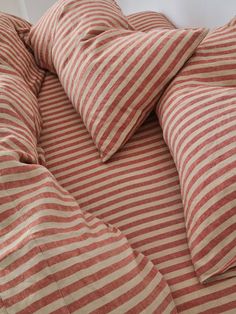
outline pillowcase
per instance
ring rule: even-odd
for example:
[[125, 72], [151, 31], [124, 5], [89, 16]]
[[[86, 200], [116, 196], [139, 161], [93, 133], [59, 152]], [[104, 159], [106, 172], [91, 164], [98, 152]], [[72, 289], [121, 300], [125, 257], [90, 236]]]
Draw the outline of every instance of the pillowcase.
[[[36, 25], [31, 28], [27, 42], [33, 49], [36, 61], [41, 67], [57, 74], [58, 70], [55, 65], [59, 64], [63, 67], [63, 61], [65, 65], [71, 60], [69, 60], [80, 48], [81, 43], [85, 50], [89, 45], [91, 39], [91, 45], [96, 38], [96, 37], [111, 29], [124, 30], [132, 30], [134, 29], [122, 12], [114, 0], [104, 0], [94, 1], [84, 0], [80, 1], [76, 0], [59, 0], [43, 15]], [[60, 49], [64, 47], [63, 51], [65, 59], [60, 53]], [[96, 41], [94, 45], [96, 49]], [[63, 44], [67, 45], [65, 48]]]
[[166, 85], [174, 76], [190, 56], [206, 34], [204, 29], [191, 30], [157, 30], [147, 33], [135, 31], [114, 1], [110, 0], [89, 1], [63, 0], [55, 4], [32, 29], [29, 36], [29, 40], [35, 52], [36, 58], [41, 65], [52, 71], [56, 71], [65, 90], [75, 108], [81, 116], [99, 152], [103, 162], [107, 161], [115, 152], [123, 146], [152, 110], [156, 101]]
[[144, 12], [139, 12], [128, 15], [127, 17], [129, 21], [135, 29], [141, 31], [146, 32], [155, 29], [163, 28], [166, 29], [174, 29], [176, 28], [167, 18], [164, 14], [158, 12], [148, 11], [142, 11]]
[[171, 151], [179, 173], [189, 246], [196, 273], [202, 283], [216, 279], [231, 277], [236, 275], [236, 127], [236, 24], [234, 19], [228, 25], [211, 32], [198, 47], [194, 55], [177, 75], [163, 95], [157, 108], [157, 112], [163, 131], [164, 138]]
[[38, 94], [43, 80], [45, 72], [37, 66], [32, 53], [28, 51], [23, 40], [23, 38], [27, 36], [31, 27], [29, 23], [19, 18], [6, 14], [0, 12], [0, 64], [11, 67], [11, 68], [16, 70], [17, 74], [24, 79], [27, 84], [34, 94]]

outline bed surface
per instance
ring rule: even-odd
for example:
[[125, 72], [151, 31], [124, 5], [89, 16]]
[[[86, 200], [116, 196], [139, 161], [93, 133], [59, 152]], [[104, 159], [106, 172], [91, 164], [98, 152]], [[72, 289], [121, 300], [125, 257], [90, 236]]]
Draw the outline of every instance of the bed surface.
[[177, 172], [172, 158], [162, 136], [162, 132], [155, 115], [153, 113], [124, 148], [112, 158], [110, 162], [103, 164], [85, 127], [70, 103], [59, 81], [54, 75], [48, 74], [45, 79], [39, 97], [39, 102], [43, 119], [43, 128], [40, 143], [45, 152], [47, 166], [59, 183], [73, 195], [83, 210], [92, 213], [107, 223], [119, 228], [126, 236], [133, 249], [141, 252], [153, 262], [163, 275], [170, 287], [178, 312], [183, 313], [235, 313], [236, 299], [236, 283], [235, 278], [223, 280], [205, 285], [200, 284], [195, 274], [188, 250], [181, 197]]

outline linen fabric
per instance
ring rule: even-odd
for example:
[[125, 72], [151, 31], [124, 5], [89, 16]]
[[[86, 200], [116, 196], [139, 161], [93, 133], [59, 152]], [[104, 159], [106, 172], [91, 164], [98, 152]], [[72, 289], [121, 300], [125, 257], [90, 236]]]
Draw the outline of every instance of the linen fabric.
[[44, 78], [45, 72], [44, 70], [40, 69], [37, 65], [32, 52], [28, 50], [24, 41], [29, 33], [31, 26], [28, 22], [19, 18], [0, 12], [0, 64], [3, 65], [8, 66], [16, 71], [20, 77], [22, 77], [29, 87], [32, 92], [37, 95], [41, 87]]
[[196, 272], [201, 282], [235, 276], [236, 256], [236, 23], [233, 19], [229, 24], [210, 33], [199, 46], [194, 55], [177, 75], [164, 94], [157, 109], [157, 113], [162, 127], [165, 140], [170, 149], [179, 173], [189, 246]]
[[164, 28], [165, 29], [174, 29], [176, 28], [172, 22], [163, 14], [159, 12], [149, 11], [144, 11], [142, 12], [138, 12], [128, 15], [127, 17], [129, 21], [135, 29], [143, 32], [147, 32], [156, 29]]
[[106, 161], [125, 144], [154, 108], [155, 103], [166, 85], [183, 65], [206, 34], [203, 29], [189, 30], [157, 30], [146, 33], [134, 30], [115, 2], [111, 0], [92, 1], [86, 0], [77, 1], [73, 0], [63, 0], [56, 3], [31, 30], [29, 37], [29, 41], [40, 64], [48, 69], [57, 73], [63, 86], [73, 105], [82, 118], [100, 154], [102, 161]]
[[40, 164], [40, 158], [37, 147], [37, 139], [41, 128], [38, 110], [38, 103], [36, 97], [24, 80], [15, 70], [0, 64], [0, 225], [0, 311], [6, 313], [31, 313], [38, 311], [43, 313], [62, 312], [66, 313], [78, 311], [100, 313], [109, 313], [115, 309], [119, 312], [129, 311], [134, 312], [141, 308], [147, 312], [172, 313], [177, 313], [168, 285], [156, 267], [143, 255], [133, 251], [124, 235], [117, 229], [108, 225], [89, 213], [82, 212], [78, 204], [72, 196], [62, 188], [47, 168]]
[[168, 284], [178, 313], [225, 313], [234, 312], [236, 305], [235, 297], [236, 291], [236, 277], [215, 281], [204, 285], [199, 282], [195, 272], [188, 247], [183, 207], [180, 190], [178, 174], [172, 157], [163, 139], [162, 131], [156, 117], [153, 113], [137, 131], [123, 149], [116, 153], [111, 162], [102, 163], [100, 158], [88, 132], [85, 127], [81, 118], [72, 106], [56, 75], [48, 74], [43, 84], [39, 99], [43, 122], [43, 129], [39, 144], [44, 148], [47, 167], [56, 179], [76, 200], [80, 205], [82, 211], [95, 215], [104, 222], [117, 228], [125, 235], [132, 249], [146, 256], [161, 273]]

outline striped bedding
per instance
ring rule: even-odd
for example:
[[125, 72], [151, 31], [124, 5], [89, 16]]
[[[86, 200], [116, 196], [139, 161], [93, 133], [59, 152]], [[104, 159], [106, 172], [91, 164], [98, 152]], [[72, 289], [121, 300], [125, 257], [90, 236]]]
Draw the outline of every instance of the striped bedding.
[[[183, 208], [177, 171], [169, 150], [163, 139], [162, 131], [154, 112], [126, 144], [107, 164], [102, 163], [94, 144], [80, 117], [68, 99], [57, 77], [47, 72], [43, 82], [44, 71], [38, 69], [28, 49], [18, 40], [17, 46], [32, 67], [28, 74], [19, 62], [7, 63], [5, 55], [10, 49], [0, 49], [0, 111], [0, 300], [0, 314], [91, 313], [161, 313], [236, 313], [236, 277], [201, 285], [196, 276], [188, 247]], [[11, 28], [21, 39], [26, 38], [30, 25], [19, 19], [1, 15], [0, 20]], [[138, 28], [148, 16], [135, 14], [132, 22]], [[35, 105], [37, 96], [43, 124]], [[2, 37], [7, 36], [2, 27]], [[42, 126], [39, 144], [37, 141]], [[159, 18], [152, 25], [158, 25]]]
[[141, 12], [137, 12], [129, 15], [128, 18], [129, 22], [133, 25], [136, 30], [139, 30], [145, 32], [158, 28], [173, 29], [175, 28], [174, 24], [170, 21], [167, 18], [164, 14], [158, 12], [148, 11], [145, 11]]
[[147, 117], [154, 107], [155, 103], [160, 97], [164, 89], [192, 54], [207, 33], [204, 29], [160, 29], [147, 32], [142, 32], [135, 30], [114, 0], [84, 0], [80, 1], [74, 0], [59, 0], [30, 30], [28, 41], [34, 52], [36, 60], [46, 69], [57, 74], [68, 96], [90, 133], [94, 143], [99, 150], [101, 159], [106, 163], [118, 150], [124, 146]]
[[[32, 55], [21, 40], [29, 30], [29, 24], [6, 15], [0, 15], [1, 32], [0, 53], [0, 312], [5, 314], [58, 313], [130, 313], [140, 312], [147, 313], [177, 313], [168, 284], [156, 266], [144, 255], [133, 249], [121, 231], [89, 213], [83, 211], [71, 194], [62, 188], [45, 166], [42, 149], [37, 145], [42, 123], [36, 96], [40, 88], [45, 73], [36, 66]], [[15, 36], [15, 46], [11, 44]], [[28, 61], [30, 66], [23, 67]], [[6, 58], [9, 53], [12, 58]], [[16, 51], [12, 50], [16, 46]]]
[[36, 62], [31, 52], [26, 49], [24, 41], [21, 39], [25, 38], [31, 27], [29, 23], [17, 17], [11, 16], [7, 14], [0, 12], [0, 39], [1, 37], [0, 46], [0, 64], [3, 65], [9, 66], [17, 71], [17, 72], [25, 81], [33, 92], [37, 95], [40, 89], [42, 81], [44, 77], [45, 72], [36, 65]]
[[43, 119], [44, 125], [41, 137], [41, 145], [45, 152], [47, 166], [60, 184], [74, 196], [83, 211], [94, 214], [102, 220], [116, 227], [127, 237], [128, 241], [133, 249], [145, 255], [162, 273], [170, 288], [178, 313], [235, 313], [236, 303], [236, 277], [205, 285], [200, 284], [195, 274], [188, 249], [181, 197], [178, 176], [173, 160], [163, 139], [161, 129], [153, 113], [123, 149], [114, 156], [113, 160], [104, 165], [101, 161], [99, 155], [89, 135], [78, 114], [74, 110], [57, 78], [51, 74], [46, 77], [39, 97], [39, 101]]
[[[30, 138], [30, 130], [15, 113], [18, 106], [23, 106], [26, 117], [30, 108], [19, 100], [14, 102], [15, 106], [4, 102], [4, 96], [10, 98], [11, 89], [3, 92], [2, 83], [2, 74], [0, 70], [1, 112], [6, 111], [5, 115], [0, 117], [0, 167], [1, 171], [0, 182], [0, 234], [1, 238], [0, 247], [0, 312], [5, 314], [46, 313], [121, 313], [125, 311], [133, 313], [140, 309], [147, 313], [177, 313], [168, 285], [159, 271], [145, 256], [132, 249], [124, 235], [113, 226], [108, 225], [91, 214], [82, 211], [75, 199], [58, 184], [47, 168], [38, 164], [35, 139], [24, 140], [18, 135], [22, 130]], [[31, 145], [27, 151], [26, 148], [29, 141]]]
[[236, 19], [234, 18], [229, 24], [211, 31], [197, 48], [195, 52], [168, 87], [158, 106], [157, 111], [164, 138], [171, 152], [179, 174], [182, 198], [184, 209], [188, 242], [196, 273], [201, 282], [216, 280], [236, 275]]

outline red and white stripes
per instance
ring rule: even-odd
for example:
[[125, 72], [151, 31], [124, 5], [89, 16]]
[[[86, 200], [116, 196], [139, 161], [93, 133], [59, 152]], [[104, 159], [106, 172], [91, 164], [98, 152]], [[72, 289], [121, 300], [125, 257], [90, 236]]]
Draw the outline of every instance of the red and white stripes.
[[0, 64], [3, 65], [8, 66], [16, 70], [16, 71], [21, 78], [23, 78], [33, 93], [37, 95], [40, 89], [44, 76], [44, 71], [38, 67], [34, 58], [32, 54], [27, 50], [24, 42], [21, 37], [25, 37], [29, 32], [31, 25], [27, 22], [19, 18], [13, 17], [8, 15], [1, 12], [0, 15], [0, 35], [1, 39], [0, 46]]
[[[0, 312], [17, 314], [34, 313], [67, 313], [80, 312], [89, 313], [128, 312], [132, 313], [138, 311], [164, 313], [176, 313], [175, 308], [168, 285], [155, 266], [144, 256], [132, 250], [125, 237], [119, 230], [106, 224], [89, 213], [83, 213], [73, 197], [61, 187], [50, 172], [40, 164], [37, 142], [41, 128], [41, 122], [36, 95], [39, 85], [38, 77], [42, 78], [44, 71], [34, 69], [35, 75], [31, 76], [30, 69], [35, 67], [30, 63], [28, 77], [18, 58], [14, 63], [14, 52], [0, 67], [0, 255]], [[28, 58], [28, 51], [22, 46], [18, 53], [23, 58], [22, 63], [29, 62], [32, 56]], [[4, 59], [6, 55], [4, 50], [8, 43], [5, 36], [2, 51], [0, 42], [0, 56]], [[11, 22], [11, 17], [4, 15], [3, 21]], [[11, 54], [10, 48], [6, 53]]]
[[0, 163], [4, 170], [0, 178], [1, 226], [0, 233], [1, 237], [0, 272], [1, 281], [0, 292], [3, 308], [9, 313], [55, 313], [59, 312], [70, 313], [79, 311], [87, 313], [134, 312], [139, 309], [147, 312], [170, 313], [176, 313], [170, 291], [164, 279], [150, 261], [141, 254], [133, 252], [124, 236], [116, 229], [108, 226], [89, 214], [83, 214], [75, 200], [59, 186], [48, 170], [42, 166], [34, 164], [27, 164], [11, 157], [7, 162], [2, 156], [3, 150], [1, 150]]
[[0, 65], [0, 101], [1, 127], [1, 146], [5, 151], [12, 155], [17, 155], [19, 159], [28, 159], [32, 162], [38, 162], [38, 154], [36, 146], [41, 130], [41, 118], [39, 112], [37, 99], [23, 79], [19, 76], [15, 70], [7, 66]]
[[[137, 313], [141, 312], [152, 313], [234, 313], [236, 306], [236, 278], [223, 279], [235, 275], [234, 269], [228, 270], [221, 281], [201, 285], [196, 277], [189, 253], [177, 171], [168, 149], [163, 140], [160, 126], [153, 115], [148, 119], [127, 144], [109, 163], [103, 164], [98, 157], [90, 137], [80, 117], [73, 109], [56, 77], [48, 73], [39, 97], [44, 124], [40, 145], [45, 149], [47, 165], [52, 174], [40, 164], [37, 142], [41, 126], [37, 103], [35, 96], [42, 82], [43, 72], [34, 67], [35, 75], [27, 77], [20, 64], [12, 62], [0, 66], [0, 229], [0, 310], [4, 313], [71, 313], [75, 312], [94, 313]], [[226, 227], [234, 224], [234, 207], [229, 208], [234, 202], [234, 170], [235, 137], [234, 132], [235, 74], [234, 21], [229, 28], [223, 28], [211, 34], [203, 44], [164, 97], [168, 115], [162, 102], [160, 110], [160, 116], [163, 127], [168, 119], [164, 133], [173, 154], [181, 155], [181, 160], [175, 160], [183, 183], [189, 188], [184, 201], [192, 202], [195, 185], [202, 179], [195, 174], [200, 170], [201, 177], [216, 169], [225, 181], [221, 184], [217, 175], [209, 176], [207, 183], [215, 193], [212, 197], [222, 196], [212, 214], [217, 215], [223, 210], [227, 221], [218, 220], [225, 244], [228, 239], [234, 240], [233, 234], [227, 235], [232, 229]], [[190, 219], [186, 222], [192, 238], [203, 226], [193, 226], [197, 212], [191, 216], [187, 211]], [[203, 195], [205, 186], [201, 183], [197, 197]], [[194, 139], [189, 142], [187, 149], [183, 148], [190, 134]], [[25, 22], [12, 18], [15, 27]], [[208, 234], [203, 232], [204, 238], [197, 246], [208, 240]], [[194, 176], [198, 179], [190, 186]], [[205, 221], [211, 216], [203, 215]], [[229, 254], [222, 245], [224, 254]], [[180, 167], [182, 160], [187, 161]], [[186, 111], [190, 118], [186, 120]], [[186, 128], [181, 128], [187, 122]]]
[[56, 178], [58, 182], [74, 196], [84, 212], [88, 211], [108, 223], [118, 228], [125, 235], [133, 249], [145, 255], [160, 270], [170, 287], [178, 313], [215, 313], [233, 312], [236, 306], [235, 301], [236, 287], [235, 278], [220, 281], [204, 285], [200, 284], [196, 276], [190, 256], [187, 242], [185, 224], [178, 176], [175, 165], [162, 136], [162, 132], [154, 114], [142, 125], [129, 142], [111, 161], [105, 164], [101, 162], [93, 143], [80, 117], [74, 110], [57, 78], [52, 75], [48, 75], [43, 86], [39, 99], [44, 125], [41, 138], [41, 144], [45, 151], [47, 166]]
[[25, 77], [17, 66], [18, 59], [15, 65], [0, 65], [0, 308], [1, 312], [13, 314], [38, 313], [71, 313], [75, 312], [92, 313], [128, 312], [133, 313], [141, 310], [148, 313], [177, 313], [168, 285], [156, 267], [143, 255], [132, 250], [126, 238], [118, 229], [103, 222], [91, 214], [82, 212], [78, 204], [69, 193], [60, 186], [48, 169], [39, 164], [37, 141], [40, 132], [41, 124], [36, 96], [30, 88]]
[[174, 29], [176, 28], [167, 18], [164, 14], [158, 12], [150, 11], [142, 11], [144, 12], [139, 12], [128, 15], [127, 17], [129, 21], [135, 29], [139, 31], [146, 32], [156, 29], [162, 29], [160, 28], [167, 29]]
[[49, 69], [55, 69], [66, 92], [75, 108], [81, 116], [104, 162], [111, 158], [130, 138], [146, 118], [152, 110], [158, 98], [166, 85], [173, 77], [193, 52], [199, 43], [205, 36], [205, 32], [201, 29], [188, 30], [160, 29], [146, 33], [144, 32], [134, 31], [128, 20], [122, 13], [113, 0], [101, 0], [92, 2], [88, 0], [79, 1], [69, 0], [59, 2], [31, 30], [29, 39], [39, 62]]
[[63, 42], [67, 36], [69, 38], [76, 29], [78, 36], [75, 43], [82, 39], [86, 40], [112, 28], [119, 29], [133, 29], [115, 1], [111, 0], [101, 0], [94, 2], [83, 0], [78, 1], [74, 0], [62, 0], [56, 2], [41, 18], [36, 25], [31, 28], [30, 35], [27, 42], [32, 46], [36, 60], [41, 67], [50, 70], [51, 72], [55, 72], [55, 60], [54, 53], [59, 53], [54, 47], [56, 42], [64, 47]]
[[156, 110], [161, 123], [165, 140], [170, 149], [176, 164], [179, 175], [185, 214], [189, 246], [197, 274], [202, 282], [214, 279], [236, 276], [236, 256], [236, 39], [236, 27], [234, 19], [229, 25], [211, 32], [198, 48], [195, 54], [183, 68], [173, 81], [162, 98], [160, 105]]

